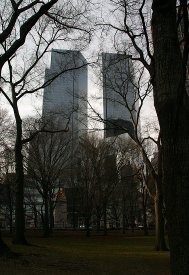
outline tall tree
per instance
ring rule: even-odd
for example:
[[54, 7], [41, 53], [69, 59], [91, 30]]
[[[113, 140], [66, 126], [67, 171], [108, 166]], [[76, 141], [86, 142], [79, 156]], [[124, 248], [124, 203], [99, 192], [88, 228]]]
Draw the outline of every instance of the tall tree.
[[[188, 260], [189, 250], [189, 240], [188, 236], [189, 222], [189, 218], [188, 214], [189, 204], [188, 198], [189, 194], [189, 175], [188, 171], [189, 153], [189, 141], [188, 137], [189, 131], [189, 100], [186, 85], [188, 54], [188, 0], [182, 0], [178, 1], [174, 0], [155, 0], [149, 1], [145, 0], [137, 1], [115, 0], [117, 1], [110, 1], [114, 6], [114, 15], [122, 13], [123, 22], [120, 21], [120, 16], [116, 16], [116, 24], [106, 24], [116, 30], [114, 40], [117, 47], [120, 51], [124, 51], [125, 44], [129, 45], [128, 49], [132, 55], [133, 60], [141, 62], [149, 75], [153, 87], [154, 103], [160, 126], [160, 139], [162, 159], [161, 163], [162, 169], [162, 178], [168, 228], [168, 232], [171, 260], [171, 274], [188, 274], [189, 270], [189, 264]], [[126, 43], [121, 45], [120, 39], [126, 37]], [[180, 35], [182, 39], [179, 44]], [[151, 7], [153, 12], [151, 17]], [[179, 32], [183, 32], [181, 36]]]
[[180, 7], [182, 11], [182, 22], [184, 26], [184, 34], [183, 38], [184, 42], [182, 53], [180, 46], [178, 37], [176, 0], [162, 1], [158, 0], [154, 0], [152, 7], [153, 12], [152, 17], [153, 44], [154, 50], [151, 73], [154, 92], [154, 102], [160, 124], [162, 151], [163, 184], [166, 210], [166, 215], [168, 223], [168, 232], [170, 248], [171, 262], [171, 274], [188, 274], [189, 270], [189, 264], [188, 260], [189, 250], [189, 239], [188, 235], [189, 225], [189, 217], [187, 213], [189, 209], [189, 203], [188, 199], [189, 193], [189, 174], [188, 170], [189, 160], [189, 102], [189, 97], [186, 88], [186, 73], [188, 57], [189, 32], [188, 23], [188, 10], [187, 1], [180, 1]]
[[38, 193], [42, 199], [43, 202], [42, 207], [42, 220], [43, 224], [44, 236], [48, 237], [51, 232], [52, 234], [53, 222], [53, 215], [54, 209], [56, 205], [56, 194], [63, 185], [66, 169], [69, 164], [71, 160], [71, 141], [70, 134], [62, 132], [58, 133], [49, 133], [40, 133], [30, 142], [28, 150], [27, 170], [27, 174], [29, 179], [29, 189], [34, 190], [35, 194]]
[[[8, 114], [7, 110], [3, 109], [0, 109], [0, 156], [1, 160], [0, 169], [0, 181], [2, 182], [5, 180], [6, 176], [14, 166], [12, 156], [10, 133], [12, 129], [12, 121], [9, 115]], [[12, 253], [6, 244], [3, 240], [1, 234], [1, 230], [0, 232], [0, 255], [6, 255]], [[8, 188], [11, 186], [7, 184]]]
[[59, 73], [44, 83], [44, 75], [38, 72], [44, 70], [44, 61], [45, 55], [56, 41], [70, 41], [73, 37], [73, 31], [76, 30], [74, 41], [76, 38], [80, 39], [83, 35], [88, 37], [89, 33], [86, 29], [86, 5], [88, 1], [81, 1], [79, 5], [77, 1], [63, 1], [60, 5], [56, 4], [59, 0], [50, 0], [46, 2], [36, 1], [17, 1], [11, 0], [9, 4], [5, 0], [1, 5], [0, 11], [1, 17], [1, 27], [0, 42], [1, 46], [0, 67], [0, 71], [1, 83], [0, 90], [12, 108], [16, 124], [15, 158], [16, 170], [16, 196], [15, 219], [15, 232], [14, 243], [26, 244], [24, 229], [25, 224], [24, 219], [24, 210], [23, 206], [24, 192], [24, 182], [23, 159], [22, 148], [25, 143], [31, 139], [23, 139], [22, 126], [22, 118], [20, 114], [19, 103], [26, 95], [35, 93], [51, 83], [59, 74], [64, 72], [64, 68], [61, 68]]
[[[97, 113], [97, 117], [105, 123], [106, 131], [111, 131], [110, 135], [119, 135], [123, 133], [128, 133], [136, 145], [137, 145], [140, 157], [138, 160], [138, 164], [140, 163], [142, 158], [146, 168], [148, 171], [147, 175], [153, 178], [153, 191], [150, 195], [153, 197], [155, 212], [155, 221], [156, 225], [155, 229], [155, 250], [167, 250], [164, 233], [164, 227], [163, 204], [162, 185], [160, 155], [159, 156], [159, 169], [155, 170], [150, 160], [151, 156], [147, 142], [152, 140], [160, 154], [161, 148], [160, 138], [154, 139], [154, 130], [152, 136], [144, 131], [144, 129], [141, 130], [141, 114], [146, 99], [152, 91], [152, 84], [146, 79], [146, 72], [143, 66], [139, 66], [134, 63], [134, 61], [131, 62], [132, 56], [122, 52], [122, 54], [114, 54], [112, 59], [108, 60], [107, 64], [103, 70], [103, 86], [106, 90], [104, 98], [107, 104], [107, 112], [111, 113], [110, 109], [113, 109], [112, 113], [105, 120]], [[149, 188], [147, 177], [142, 177], [149, 193], [151, 190], [151, 185]], [[111, 116], [114, 116], [118, 119], [111, 119]], [[136, 155], [135, 150], [132, 151], [133, 155]], [[116, 26], [113, 27], [117, 30]], [[121, 115], [122, 119], [119, 119]]]
[[[101, 216], [103, 217], [104, 229], [104, 234], [107, 234], [107, 207], [111, 196], [118, 182], [116, 162], [115, 154], [113, 154], [113, 149], [112, 142], [110, 141], [103, 140], [93, 135], [93, 136], [82, 138], [80, 144], [80, 154], [81, 160], [80, 177], [79, 184], [82, 195], [83, 211], [86, 223], [86, 228], [89, 234], [89, 227], [92, 214], [96, 211], [97, 220], [97, 224], [99, 225]], [[112, 153], [110, 156], [110, 151]]]

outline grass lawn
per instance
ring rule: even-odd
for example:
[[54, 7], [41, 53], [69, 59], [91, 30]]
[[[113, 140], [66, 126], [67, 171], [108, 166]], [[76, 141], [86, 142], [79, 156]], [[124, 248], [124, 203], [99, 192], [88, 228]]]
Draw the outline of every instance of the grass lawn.
[[[117, 234], [111, 234], [105, 237], [103, 236], [96, 236], [86, 237], [84, 233], [64, 232], [56, 232], [53, 237], [47, 239], [43, 238], [37, 233], [28, 233], [27, 239], [34, 245], [26, 247], [15, 245], [11, 245], [13, 251], [21, 253], [21, 255], [16, 259], [0, 259], [0, 275], [26, 275], [33, 274], [38, 275], [42, 274], [47, 275], [74, 275], [91, 275], [93, 274], [98, 275], [104, 274], [111, 275], [169, 275], [169, 252], [159, 252], [153, 251], [154, 241], [154, 237], [132, 236]], [[11, 239], [7, 238], [7, 242], [10, 244]]]

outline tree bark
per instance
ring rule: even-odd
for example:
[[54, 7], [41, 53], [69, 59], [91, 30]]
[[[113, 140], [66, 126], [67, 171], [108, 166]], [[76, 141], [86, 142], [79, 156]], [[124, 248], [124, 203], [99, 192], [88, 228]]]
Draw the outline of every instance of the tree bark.
[[156, 224], [155, 222], [156, 230], [156, 237], [155, 250], [160, 251], [164, 251], [168, 250], [167, 247], [165, 239], [165, 220], [163, 212], [163, 196], [162, 183], [163, 179], [162, 170], [162, 149], [160, 144], [159, 143], [158, 150], [158, 175], [156, 183], [156, 193], [154, 199], [155, 216]]
[[188, 235], [189, 229], [189, 217], [188, 213], [189, 209], [189, 140], [189, 100], [185, 88], [185, 83], [182, 57], [179, 45], [176, 23], [176, 1], [172, 0], [167, 1], [153, 0], [153, 8], [152, 25], [153, 33], [154, 55], [154, 70], [152, 77], [154, 92], [154, 101], [160, 125], [162, 150], [163, 185], [167, 219], [171, 261], [171, 274], [184, 275], [189, 274], [189, 263], [188, 259], [189, 251], [189, 239]]
[[13, 231], [13, 199], [11, 190], [10, 183], [8, 183], [8, 188], [7, 192], [8, 198], [9, 204], [8, 202], [9, 212], [9, 232], [12, 233]]
[[163, 214], [162, 211], [163, 206], [162, 203], [163, 203], [161, 193], [157, 192], [156, 191], [155, 199], [154, 199], [155, 217], [155, 233], [156, 231], [155, 238], [155, 250], [158, 251], [166, 251], [167, 249], [165, 238], [164, 225], [165, 225], [164, 220]]

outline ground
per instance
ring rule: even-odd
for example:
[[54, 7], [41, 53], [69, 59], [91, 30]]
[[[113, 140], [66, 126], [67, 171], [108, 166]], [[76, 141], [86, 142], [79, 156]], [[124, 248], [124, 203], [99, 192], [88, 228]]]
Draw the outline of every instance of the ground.
[[55, 232], [53, 236], [47, 239], [42, 237], [41, 232], [35, 231], [25, 234], [32, 245], [27, 247], [15, 245], [11, 245], [11, 237], [7, 235], [5, 239], [12, 249], [21, 255], [14, 259], [0, 259], [0, 275], [36, 275], [40, 274], [49, 275], [120, 275], [169, 275], [169, 252], [157, 252], [153, 250], [154, 244], [154, 236], [143, 237], [141, 232], [133, 234], [129, 234], [123, 235], [117, 232], [112, 232], [107, 236], [98, 235], [94, 234], [90, 237], [86, 237], [84, 232], [71, 232], [63, 231]]

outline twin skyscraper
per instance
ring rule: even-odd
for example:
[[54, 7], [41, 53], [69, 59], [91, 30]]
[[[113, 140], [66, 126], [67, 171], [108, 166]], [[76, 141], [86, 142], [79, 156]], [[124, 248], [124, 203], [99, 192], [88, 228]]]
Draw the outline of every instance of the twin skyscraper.
[[[64, 50], [59, 50], [53, 49], [51, 53], [51, 63], [50, 68], [46, 70], [44, 95], [43, 100], [43, 116], [53, 119], [57, 124], [59, 128], [67, 128], [71, 131], [79, 136], [83, 133], [87, 133], [88, 127], [88, 66], [87, 61], [81, 53], [80, 51]], [[127, 131], [133, 131], [133, 119], [135, 119], [136, 113], [136, 94], [135, 90], [133, 69], [130, 56], [122, 54], [106, 53], [102, 53], [102, 85], [103, 89], [102, 93], [103, 103], [103, 111], [102, 120], [104, 123], [104, 136], [106, 137], [118, 135]]]

